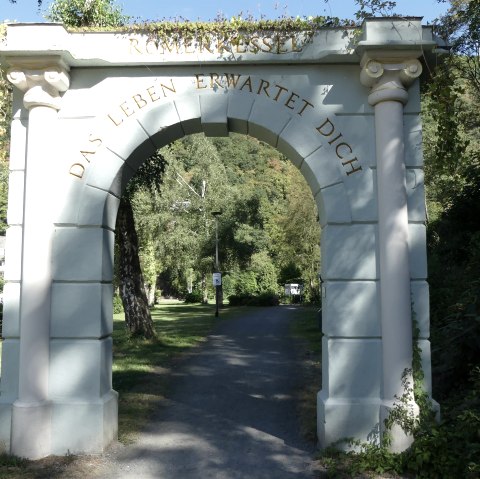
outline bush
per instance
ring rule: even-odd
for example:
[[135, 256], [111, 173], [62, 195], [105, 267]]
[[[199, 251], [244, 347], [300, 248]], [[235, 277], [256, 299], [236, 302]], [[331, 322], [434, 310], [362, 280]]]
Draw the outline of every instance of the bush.
[[197, 303], [202, 303], [203, 301], [203, 296], [201, 291], [194, 291], [186, 294], [184, 302], [188, 304]]
[[229, 295], [229, 304], [232, 306], [275, 306], [279, 305], [279, 298], [276, 294], [269, 292], [256, 295], [243, 294], [237, 295]]
[[258, 306], [278, 306], [280, 302], [279, 298], [276, 294], [269, 292], [265, 292], [255, 297], [255, 305]]
[[120, 314], [124, 312], [123, 304], [119, 294], [115, 294], [113, 297], [113, 313], [116, 314]]

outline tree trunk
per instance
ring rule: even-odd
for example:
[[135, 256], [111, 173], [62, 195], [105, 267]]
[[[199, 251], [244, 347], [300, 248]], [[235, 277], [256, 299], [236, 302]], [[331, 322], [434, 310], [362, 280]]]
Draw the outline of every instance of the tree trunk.
[[119, 264], [120, 294], [125, 312], [126, 327], [133, 336], [140, 336], [148, 339], [155, 336], [154, 327], [147, 300], [138, 252], [138, 240], [135, 227], [132, 206], [129, 198], [121, 197], [120, 206], [118, 211], [116, 228], [119, 251]]

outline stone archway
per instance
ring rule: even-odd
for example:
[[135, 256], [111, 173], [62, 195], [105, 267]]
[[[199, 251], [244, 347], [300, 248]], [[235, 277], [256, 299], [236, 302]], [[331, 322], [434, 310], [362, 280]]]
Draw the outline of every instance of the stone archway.
[[[206, 47], [181, 44], [175, 53], [152, 45], [144, 35], [68, 33], [59, 25], [9, 25], [6, 44], [0, 51], [4, 63], [10, 67], [9, 80], [16, 86], [12, 141], [7, 243], [3, 364], [0, 403], [0, 438], [11, 452], [31, 459], [53, 454], [101, 452], [115, 437], [117, 428], [117, 398], [111, 384], [112, 271], [115, 218], [121, 192], [142, 161], [157, 149], [191, 132], [221, 137], [231, 132], [248, 134], [266, 142], [285, 154], [302, 171], [318, 204], [323, 231], [322, 252], [323, 302], [323, 385], [318, 397], [318, 433], [322, 447], [346, 437], [379, 442], [380, 427], [394, 400], [402, 391], [402, 372], [411, 366], [411, 303], [420, 325], [426, 384], [429, 393], [428, 290], [426, 279], [425, 220], [418, 79], [422, 69], [419, 59], [436, 46], [430, 27], [421, 27], [420, 20], [371, 19], [363, 24], [363, 39], [354, 50], [349, 47], [354, 32], [328, 28], [303, 46], [287, 38], [277, 49], [250, 53], [245, 45]], [[397, 433], [393, 446], [403, 448], [407, 438]], [[34, 45], [25, 40], [36, 35], [43, 40]]]

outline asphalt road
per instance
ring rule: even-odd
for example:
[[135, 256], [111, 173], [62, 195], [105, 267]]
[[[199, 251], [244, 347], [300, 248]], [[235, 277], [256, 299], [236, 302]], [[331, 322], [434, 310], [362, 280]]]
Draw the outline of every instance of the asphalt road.
[[227, 321], [220, 321], [206, 343], [182, 364], [175, 374], [167, 406], [159, 409], [136, 443], [117, 452], [110, 472], [112, 478], [167, 479], [304, 479], [313, 477], [311, 459], [315, 448], [301, 438], [296, 413], [295, 392], [299, 385], [299, 372], [292, 341], [288, 333], [292, 307], [282, 307], [249, 309], [246, 315]]

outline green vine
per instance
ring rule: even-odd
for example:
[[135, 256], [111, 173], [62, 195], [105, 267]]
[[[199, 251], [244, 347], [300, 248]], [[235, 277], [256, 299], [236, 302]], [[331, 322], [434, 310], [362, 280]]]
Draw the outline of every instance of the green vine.
[[[190, 43], [194, 45], [208, 45], [212, 42], [222, 42], [226, 45], [254, 44], [256, 39], [262, 32], [267, 33], [274, 41], [289, 38], [294, 38], [300, 47], [309, 42], [317, 31], [326, 28], [342, 28], [352, 29], [356, 27], [355, 23], [351, 20], [342, 20], [336, 17], [326, 17], [322, 16], [310, 17], [283, 17], [275, 20], [267, 19], [256, 20], [250, 17], [244, 18], [240, 15], [228, 19], [220, 17], [208, 22], [183, 20], [166, 20], [159, 22], [152, 22], [136, 23], [119, 27], [95, 27], [67, 28], [73, 32], [80, 32], [110, 31], [118, 33], [143, 34], [158, 45], [169, 45], [181, 43]], [[259, 47], [248, 50], [253, 53], [260, 51]]]

